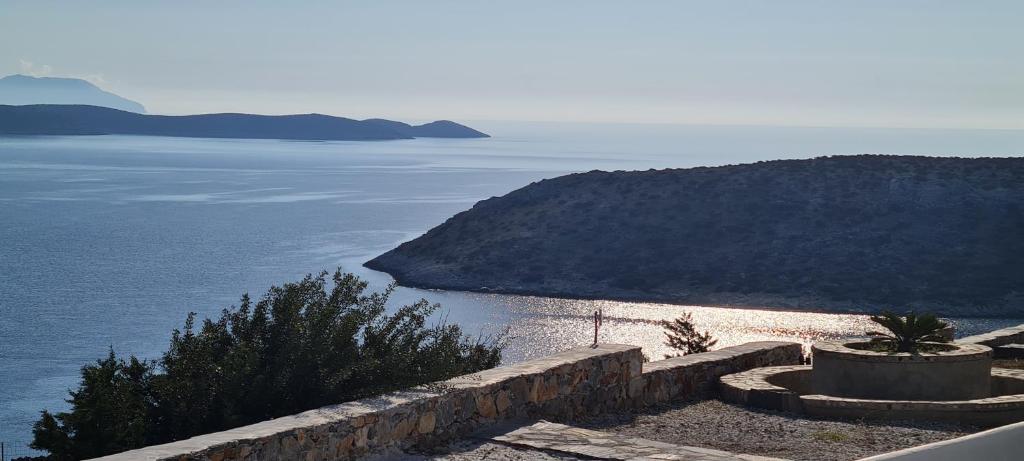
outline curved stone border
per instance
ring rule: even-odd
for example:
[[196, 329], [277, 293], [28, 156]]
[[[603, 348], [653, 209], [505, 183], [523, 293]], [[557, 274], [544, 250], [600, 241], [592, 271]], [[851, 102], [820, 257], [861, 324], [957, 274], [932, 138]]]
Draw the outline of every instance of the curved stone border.
[[721, 396], [724, 401], [766, 409], [806, 413], [811, 416], [826, 418], [835, 418], [949, 421], [988, 427], [1024, 421], [1024, 370], [993, 368], [991, 376], [993, 393], [1016, 392], [1012, 394], [970, 400], [938, 401], [885, 400], [844, 398], [818, 394], [801, 395], [793, 390], [782, 386], [778, 379], [793, 383], [799, 386], [809, 380], [811, 366], [793, 366], [765, 367], [721, 377]]
[[809, 380], [811, 365], [790, 365], [758, 368], [744, 372], [724, 376], [720, 378], [720, 397], [723, 401], [779, 411], [802, 412], [803, 408], [799, 393], [783, 386], [774, 384], [768, 380], [777, 377], [789, 375], [799, 375], [791, 380], [798, 382]]
[[991, 395], [995, 397], [1020, 394], [1024, 394], [1024, 369], [1013, 369], [993, 367], [992, 370]]
[[992, 352], [991, 348], [980, 344], [958, 343], [935, 343], [956, 347], [955, 350], [924, 353], [894, 353], [880, 352], [851, 348], [846, 344], [858, 343], [867, 341], [842, 342], [828, 341], [820, 341], [812, 344], [812, 354], [814, 358], [842, 355], [848, 360], [860, 360], [874, 362], [950, 362], [973, 361], [980, 355], [986, 355], [991, 356]]

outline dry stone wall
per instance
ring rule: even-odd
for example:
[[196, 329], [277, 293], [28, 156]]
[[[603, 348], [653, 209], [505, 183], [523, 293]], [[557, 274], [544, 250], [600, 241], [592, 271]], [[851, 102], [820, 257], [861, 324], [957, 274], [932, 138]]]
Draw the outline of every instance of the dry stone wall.
[[647, 363], [644, 367], [642, 377], [642, 388], [638, 394], [643, 404], [650, 404], [682, 398], [689, 398], [706, 396], [717, 387], [719, 378], [725, 375], [760, 367], [786, 365], [797, 365], [801, 363], [802, 351], [800, 344], [789, 342], [751, 342], [706, 353], [696, 354]]
[[242, 427], [100, 458], [107, 461], [172, 460], [222, 461], [235, 460], [347, 460], [367, 454], [398, 450], [412, 446], [430, 446], [468, 435], [504, 420], [517, 419], [541, 419], [569, 421], [582, 416], [625, 410], [642, 404], [707, 394], [720, 376], [760, 366], [800, 363], [800, 345], [795, 343], [763, 342], [727, 348], [717, 351], [644, 364], [640, 347], [626, 345], [604, 344], [594, 347], [584, 347], [514, 365], [492, 369], [428, 386], [322, 408]]

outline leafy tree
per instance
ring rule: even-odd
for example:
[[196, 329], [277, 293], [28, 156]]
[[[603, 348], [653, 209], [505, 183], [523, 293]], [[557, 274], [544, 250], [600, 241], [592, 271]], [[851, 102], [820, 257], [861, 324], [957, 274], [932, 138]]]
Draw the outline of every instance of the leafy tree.
[[225, 429], [487, 369], [501, 362], [501, 338], [466, 338], [457, 324], [426, 324], [440, 306], [423, 300], [387, 313], [385, 307], [393, 288], [366, 294], [367, 282], [336, 270], [328, 288], [328, 272], [272, 288], [256, 303], [244, 295], [238, 308], [225, 309], [217, 320], [206, 319], [197, 327], [194, 314], [189, 315], [182, 330], [173, 331], [169, 347], [158, 362], [117, 358], [112, 350], [107, 358], [82, 368], [82, 379], [78, 389], [71, 392], [71, 411], [53, 414], [45, 410], [34, 426], [33, 448], [48, 451], [57, 460], [89, 458]]
[[[686, 355], [696, 353], [706, 352], [717, 343], [717, 339], [713, 339], [710, 333], [706, 331], [702, 333], [698, 332], [692, 321], [692, 314], [686, 313], [672, 321], [662, 321], [661, 323], [665, 330], [666, 340], [665, 344], [673, 349], [683, 352], [674, 356]], [[666, 355], [665, 358], [670, 358], [674, 355]]]
[[885, 328], [889, 332], [871, 331], [867, 332], [874, 342], [885, 344], [897, 352], [917, 352], [922, 342], [948, 342], [946, 338], [939, 333], [948, 327], [948, 323], [940, 320], [933, 314], [923, 314], [919, 316], [911, 312], [902, 317], [888, 311], [871, 317], [872, 321]]
[[128, 361], [118, 359], [111, 350], [108, 356], [82, 368], [82, 381], [78, 390], [70, 392], [72, 409], [69, 413], [52, 414], [43, 410], [40, 420], [35, 423], [33, 429], [35, 437], [31, 447], [50, 451], [53, 457], [60, 460], [92, 458], [142, 445], [147, 441], [148, 409], [151, 396], [147, 391], [153, 376], [154, 364], [131, 357]]

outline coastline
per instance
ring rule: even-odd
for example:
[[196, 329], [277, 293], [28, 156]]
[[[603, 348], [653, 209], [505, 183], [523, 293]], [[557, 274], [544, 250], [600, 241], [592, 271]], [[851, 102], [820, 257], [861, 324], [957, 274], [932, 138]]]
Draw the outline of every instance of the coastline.
[[1024, 175], [1024, 162], [1016, 158], [971, 159], [918, 156], [858, 155], [772, 161], [719, 167], [633, 171], [588, 171], [535, 182], [501, 196], [483, 200], [414, 238], [372, 259], [364, 266], [390, 273], [398, 283], [409, 287], [586, 299], [599, 299], [843, 313], [876, 313], [883, 310], [931, 312], [948, 317], [1024, 318], [1024, 287], [1020, 284], [1024, 246], [1008, 236], [1024, 227], [1020, 189]]
[[365, 268], [387, 274], [401, 287], [426, 290], [525, 296], [577, 300], [603, 300], [608, 301], [727, 308], [787, 312], [866, 315], [875, 314], [883, 310], [914, 310], [931, 312], [941, 316], [992, 319], [1024, 319], [1024, 313], [1001, 307], [980, 308], [976, 306], [940, 305], [933, 303], [918, 303], [902, 308], [894, 306], [831, 300], [821, 296], [796, 296], [766, 293], [689, 293], [684, 296], [653, 292], [643, 293], [611, 289], [598, 293], [525, 287], [474, 287], [454, 282], [444, 283], [433, 283], [417, 281], [374, 260], [362, 264]]

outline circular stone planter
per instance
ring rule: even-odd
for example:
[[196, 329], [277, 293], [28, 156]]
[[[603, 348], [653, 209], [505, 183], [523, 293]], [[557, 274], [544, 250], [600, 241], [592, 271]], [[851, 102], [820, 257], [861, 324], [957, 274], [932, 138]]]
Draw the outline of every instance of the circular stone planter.
[[720, 377], [721, 398], [725, 401], [755, 407], [806, 414], [823, 418], [851, 418], [856, 419], [946, 421], [992, 427], [1013, 423], [1024, 420], [1024, 370], [993, 368], [990, 377], [992, 396], [978, 399], [943, 401], [864, 399], [837, 397], [812, 393], [808, 386], [813, 368], [807, 365], [794, 365], [757, 368], [743, 372]]
[[810, 386], [815, 394], [861, 399], [947, 401], [979, 399], [989, 397], [991, 392], [992, 350], [986, 346], [975, 344], [950, 344], [952, 350], [930, 353], [889, 353], [858, 349], [863, 341], [848, 342], [817, 342], [812, 347], [813, 367], [811, 373]]

